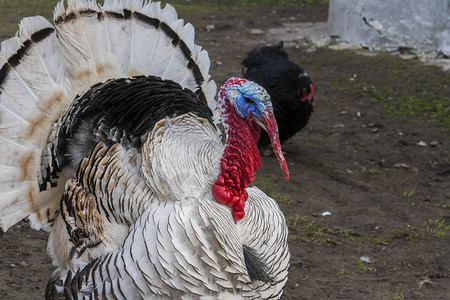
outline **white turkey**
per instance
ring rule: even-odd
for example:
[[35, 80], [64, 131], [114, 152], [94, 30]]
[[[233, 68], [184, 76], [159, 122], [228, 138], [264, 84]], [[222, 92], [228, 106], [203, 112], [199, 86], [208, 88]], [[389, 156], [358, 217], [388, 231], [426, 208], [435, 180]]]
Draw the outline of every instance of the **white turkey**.
[[[286, 179], [290, 177], [281, 149], [269, 94], [258, 85], [245, 79], [231, 78], [220, 88], [218, 108], [214, 99], [216, 87], [209, 74], [209, 59], [207, 53], [194, 43], [194, 28], [177, 17], [175, 10], [169, 5], [138, 0], [123, 1], [111, 0], [99, 5], [94, 1], [78, 0], [58, 3], [54, 11], [54, 26], [42, 17], [24, 18], [20, 24], [18, 35], [1, 43], [0, 62], [0, 227], [3, 231], [28, 216], [33, 228], [50, 230], [48, 251], [58, 268], [47, 283], [46, 299], [279, 299], [287, 279], [289, 256], [285, 219], [276, 202], [255, 187], [248, 187], [261, 163], [256, 145], [260, 134], [260, 126], [268, 132]], [[225, 127], [226, 143], [222, 143], [215, 124], [217, 110]]]

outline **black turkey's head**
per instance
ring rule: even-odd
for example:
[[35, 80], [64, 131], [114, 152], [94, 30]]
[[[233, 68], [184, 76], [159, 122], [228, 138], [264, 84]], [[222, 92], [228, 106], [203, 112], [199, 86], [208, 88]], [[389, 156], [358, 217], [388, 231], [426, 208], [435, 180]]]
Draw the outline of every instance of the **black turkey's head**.
[[307, 103], [312, 103], [314, 99], [314, 87], [312, 82], [308, 74], [304, 71], [303, 71], [299, 74], [298, 81], [299, 87], [297, 91], [297, 94], [301, 101]]

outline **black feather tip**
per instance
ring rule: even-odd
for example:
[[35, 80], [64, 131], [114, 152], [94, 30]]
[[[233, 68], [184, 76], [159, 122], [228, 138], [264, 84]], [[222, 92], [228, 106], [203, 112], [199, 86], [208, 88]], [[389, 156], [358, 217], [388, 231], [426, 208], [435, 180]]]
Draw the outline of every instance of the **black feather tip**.
[[266, 271], [266, 267], [259, 257], [254, 249], [243, 244], [243, 250], [245, 263], [247, 268], [247, 271], [252, 281], [257, 280], [265, 282], [269, 282], [273, 280]]

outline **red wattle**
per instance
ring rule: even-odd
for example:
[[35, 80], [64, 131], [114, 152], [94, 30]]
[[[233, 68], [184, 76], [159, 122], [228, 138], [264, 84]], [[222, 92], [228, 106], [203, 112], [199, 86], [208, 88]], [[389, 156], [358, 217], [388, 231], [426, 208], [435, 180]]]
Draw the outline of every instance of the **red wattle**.
[[312, 99], [314, 95], [314, 88], [313, 84], [310, 84], [310, 90], [311, 90], [308, 96], [308, 99], [311, 100], [312, 100]]
[[231, 207], [235, 207], [241, 200], [241, 198], [237, 196], [233, 196], [227, 204], [227, 205]]
[[243, 210], [241, 211], [234, 210], [233, 212], [233, 216], [236, 221], [238, 221], [244, 218], [245, 214], [245, 212]]
[[245, 215], [244, 206], [245, 208], [245, 202], [248, 198], [248, 194], [245, 189], [254, 179], [256, 171], [262, 164], [257, 147], [257, 142], [259, 138], [260, 130], [259, 126], [251, 119], [245, 120], [237, 115], [234, 109], [227, 109], [227, 119], [223, 121], [228, 125], [227, 140], [220, 166], [220, 174], [212, 188], [213, 197], [220, 203], [234, 208], [233, 212], [233, 216], [236, 221], [241, 220]]
[[246, 200], [243, 201], [243, 199], [238, 199], [240, 200], [234, 207], [235, 210], [240, 211], [244, 211], [245, 205], [244, 201]]
[[212, 193], [215, 200], [222, 204], [226, 204], [229, 202], [233, 195], [231, 191], [226, 188], [225, 186], [217, 184], [217, 181], [212, 187]]

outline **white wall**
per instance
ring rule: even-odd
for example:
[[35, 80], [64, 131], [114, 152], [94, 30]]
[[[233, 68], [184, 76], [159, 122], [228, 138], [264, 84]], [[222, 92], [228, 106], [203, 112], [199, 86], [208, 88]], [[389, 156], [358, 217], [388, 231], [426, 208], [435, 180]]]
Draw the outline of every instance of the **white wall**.
[[400, 47], [414, 48], [420, 52], [436, 53], [440, 51], [450, 56], [450, 0], [330, 0], [328, 27], [329, 34], [349, 43], [358, 44], [375, 50], [386, 49], [392, 51], [396, 50]]

